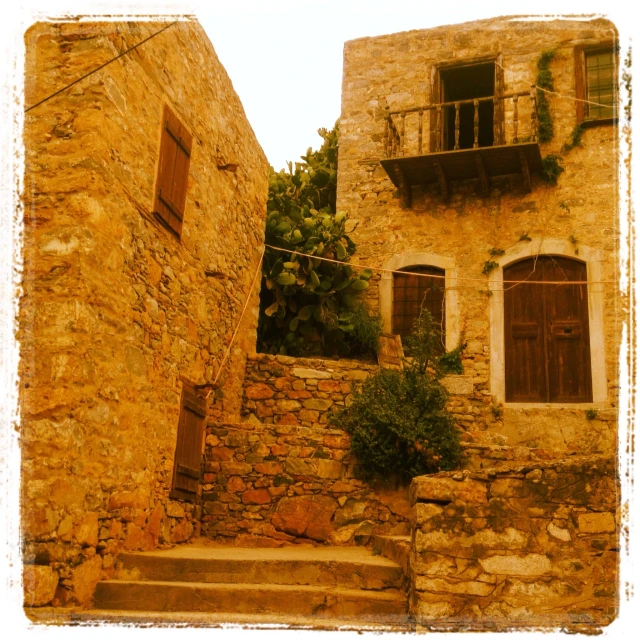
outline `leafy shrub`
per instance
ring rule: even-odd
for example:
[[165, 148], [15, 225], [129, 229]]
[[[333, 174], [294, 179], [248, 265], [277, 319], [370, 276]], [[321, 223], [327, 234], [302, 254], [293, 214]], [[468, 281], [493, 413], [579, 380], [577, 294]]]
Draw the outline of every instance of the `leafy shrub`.
[[537, 62], [538, 72], [536, 83], [539, 88], [537, 91], [538, 134], [539, 141], [543, 143], [551, 141], [554, 135], [554, 125], [546, 92], [540, 89], [545, 89], [549, 91], [554, 91], [553, 76], [550, 67], [550, 63], [556, 55], [554, 51], [544, 51]]
[[383, 332], [383, 324], [382, 317], [379, 311], [372, 314], [367, 307], [363, 300], [358, 300], [353, 310], [350, 322], [353, 328], [350, 332], [348, 342], [350, 349], [350, 355], [367, 356], [376, 356], [378, 352], [378, 344], [379, 338]]
[[301, 163], [289, 164], [288, 171], [276, 172], [270, 167], [265, 243], [288, 251], [284, 252], [266, 248], [264, 260], [258, 338], [259, 351], [293, 355], [318, 354], [347, 356], [350, 352], [350, 345], [359, 348], [354, 317], [358, 293], [367, 289], [371, 271], [365, 270], [358, 273], [349, 265], [323, 261], [317, 258], [347, 261], [357, 248], [346, 233], [347, 213], [335, 211], [337, 167], [338, 126], [331, 131], [320, 129], [319, 134], [325, 139], [319, 151], [308, 150]]
[[402, 370], [381, 369], [365, 381], [359, 390], [355, 392], [352, 404], [331, 417], [332, 424], [347, 431], [351, 436], [351, 451], [358, 461], [361, 476], [366, 480], [398, 478], [406, 482], [415, 476], [451, 469], [459, 465], [461, 454], [459, 434], [446, 407], [448, 394], [439, 381], [440, 376], [435, 355], [439, 338], [429, 313], [425, 310], [415, 323], [412, 339], [408, 341], [411, 358]]
[[456, 374], [460, 375], [464, 373], [464, 369], [462, 363], [461, 355], [465, 345], [461, 343], [459, 346], [451, 351], [444, 354], [438, 359], [438, 366], [443, 373], [450, 374]]

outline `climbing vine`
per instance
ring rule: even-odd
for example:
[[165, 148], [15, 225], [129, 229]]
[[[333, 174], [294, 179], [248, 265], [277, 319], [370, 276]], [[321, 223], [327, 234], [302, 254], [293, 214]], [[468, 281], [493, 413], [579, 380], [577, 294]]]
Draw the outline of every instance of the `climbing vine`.
[[543, 143], [551, 141], [554, 135], [554, 125], [546, 92], [543, 90], [554, 91], [553, 75], [550, 69], [550, 64], [556, 55], [555, 51], [545, 51], [541, 55], [537, 63], [538, 73], [536, 81], [537, 88], [537, 96], [538, 118], [539, 126], [538, 133], [539, 141]]

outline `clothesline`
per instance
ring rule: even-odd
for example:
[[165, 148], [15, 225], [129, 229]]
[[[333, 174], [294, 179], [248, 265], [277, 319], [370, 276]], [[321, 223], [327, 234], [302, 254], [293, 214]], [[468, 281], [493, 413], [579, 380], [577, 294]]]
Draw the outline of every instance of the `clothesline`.
[[[267, 244], [264, 247], [277, 251], [294, 254], [316, 260], [364, 269], [385, 273], [408, 275], [440, 279], [445, 279], [447, 276], [427, 274], [402, 270], [397, 270], [371, 266], [359, 263], [354, 263], [306, 254], [294, 250], [286, 249]], [[603, 284], [615, 284], [616, 280], [584, 281], [571, 281], [567, 280], [561, 281], [517, 280], [504, 280], [504, 283], [513, 284], [537, 284], [562, 285]], [[460, 281], [478, 282], [487, 283], [487, 278], [473, 278], [456, 276], [450, 279]]]

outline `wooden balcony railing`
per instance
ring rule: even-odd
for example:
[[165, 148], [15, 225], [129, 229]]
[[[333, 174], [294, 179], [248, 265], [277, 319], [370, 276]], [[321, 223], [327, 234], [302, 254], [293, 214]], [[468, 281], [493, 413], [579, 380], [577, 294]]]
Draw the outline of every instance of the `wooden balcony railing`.
[[[523, 141], [537, 142], [538, 124], [536, 91], [535, 86], [529, 91], [516, 92], [497, 96], [438, 103], [392, 111], [387, 106], [386, 111], [387, 129], [386, 133], [385, 156], [389, 158], [410, 155], [420, 155], [442, 151], [445, 108], [455, 108], [454, 142], [453, 150], [459, 150], [460, 128], [460, 110], [462, 105], [474, 105], [474, 139], [473, 148], [479, 148], [480, 118], [480, 103], [493, 102], [493, 146], [500, 146], [506, 144], [516, 144]], [[425, 152], [423, 148], [423, 134], [426, 120], [426, 130], [434, 133], [435, 147]], [[519, 102], [529, 102], [522, 108], [528, 120], [523, 130], [519, 116]], [[409, 129], [413, 126], [415, 135], [409, 136]], [[407, 147], [409, 142], [415, 143], [415, 147]], [[509, 113], [508, 106], [512, 107]]]
[[530, 171], [540, 168], [541, 159], [538, 141], [537, 93], [535, 86], [529, 91], [514, 92], [500, 95], [425, 105], [399, 110], [386, 109], [386, 132], [383, 140], [385, 157], [380, 161], [391, 179], [401, 192], [406, 206], [411, 206], [411, 186], [421, 184], [438, 183], [445, 198], [448, 194], [448, 183], [453, 180], [479, 179], [483, 195], [488, 192], [490, 178], [521, 172], [525, 189], [530, 191]]

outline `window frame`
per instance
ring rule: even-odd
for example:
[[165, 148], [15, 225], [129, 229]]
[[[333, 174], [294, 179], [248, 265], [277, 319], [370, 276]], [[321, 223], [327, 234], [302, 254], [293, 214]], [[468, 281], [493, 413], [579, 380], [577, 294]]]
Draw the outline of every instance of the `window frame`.
[[459, 297], [456, 285], [458, 273], [455, 258], [425, 251], [416, 251], [397, 254], [390, 257], [383, 265], [383, 269], [378, 286], [379, 306], [383, 321], [383, 325], [385, 333], [392, 333], [393, 299], [393, 271], [402, 269], [412, 265], [427, 265], [445, 270], [445, 273], [445, 335], [446, 351], [448, 352], [459, 346], [461, 329], [461, 324], [459, 306]]
[[163, 110], [157, 171], [154, 189], [154, 196], [153, 215], [163, 228], [170, 232], [180, 242], [184, 221], [193, 136], [171, 108], [165, 104]]
[[[441, 333], [441, 347], [442, 353], [446, 352], [446, 292], [445, 283], [446, 269], [429, 264], [418, 264], [403, 267], [393, 274], [392, 332], [402, 338], [410, 334], [412, 329], [405, 327], [398, 331], [397, 318], [405, 318], [411, 314], [405, 313], [407, 304], [413, 301], [405, 297], [403, 299], [404, 308], [403, 313], [399, 313], [397, 306], [398, 302], [398, 293], [400, 289], [415, 288], [420, 292], [425, 289], [425, 295], [422, 302], [417, 300], [417, 307], [421, 308], [430, 306], [426, 298], [427, 292], [432, 286], [436, 287], [438, 292], [434, 293], [440, 300], [441, 308], [436, 317], [432, 310], [431, 314]], [[417, 287], [408, 287], [406, 282], [413, 277], [417, 278]], [[421, 273], [421, 276], [411, 276], [410, 273]], [[422, 286], [427, 279], [430, 284], [426, 287]], [[399, 280], [405, 280], [405, 284], [400, 285]], [[415, 315], [411, 324], [419, 317]]]
[[503, 268], [509, 264], [524, 258], [542, 254], [562, 256], [575, 258], [575, 247], [567, 240], [534, 237], [532, 243], [524, 243], [506, 250], [505, 255], [495, 258], [499, 266], [489, 274], [489, 289], [493, 294], [489, 297], [490, 349], [490, 392], [496, 403], [505, 403], [505, 406], [518, 408], [529, 407], [542, 407], [560, 409], [564, 407], [601, 408], [608, 406], [609, 398], [608, 375], [605, 341], [604, 314], [605, 303], [602, 285], [597, 283], [602, 280], [604, 256], [602, 252], [585, 245], [580, 246], [580, 259], [586, 263], [588, 284], [587, 284], [590, 352], [591, 356], [591, 377], [592, 403], [507, 403], [505, 399], [505, 358]]
[[[591, 45], [584, 45], [576, 46], [574, 50], [575, 66], [575, 87], [576, 109], [577, 123], [585, 127], [613, 124], [617, 124], [619, 117], [619, 106], [618, 102], [619, 92], [618, 80], [619, 66], [619, 47], [616, 41], [607, 41]], [[608, 117], [604, 117], [589, 118], [587, 115], [588, 111], [588, 107], [584, 101], [588, 99], [588, 95], [586, 65], [586, 59], [589, 54], [601, 52], [604, 51], [611, 51], [614, 56], [614, 78], [617, 80], [614, 82], [615, 100], [618, 115]]]

